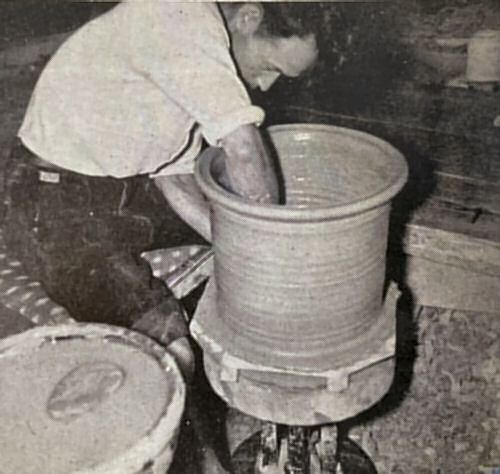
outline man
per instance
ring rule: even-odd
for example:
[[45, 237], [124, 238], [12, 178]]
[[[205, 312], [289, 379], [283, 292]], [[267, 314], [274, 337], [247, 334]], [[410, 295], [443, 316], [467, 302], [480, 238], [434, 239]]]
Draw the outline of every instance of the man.
[[[21, 259], [30, 273], [41, 281], [47, 293], [76, 319], [122, 325], [141, 330], [168, 347], [188, 378], [194, 367], [181, 308], [160, 282], [155, 281], [137, 255], [152, 244], [155, 229], [147, 215], [133, 212], [133, 202], [148, 199], [137, 192], [155, 192], [147, 183], [152, 180], [174, 210], [206, 239], [211, 240], [208, 206], [192, 178], [194, 164], [204, 142], [224, 149], [227, 179], [234, 192], [256, 202], [277, 202], [278, 186], [272, 164], [257, 127], [265, 117], [261, 109], [252, 105], [242, 80], [250, 87], [267, 90], [280, 75], [297, 77], [314, 63], [317, 55], [315, 38], [304, 23], [304, 5], [257, 4], [245, 3], [218, 5], [214, 3], [182, 3], [154, 0], [122, 3], [79, 29], [60, 47], [41, 74], [19, 133], [20, 143], [14, 151], [8, 172], [5, 227], [7, 244]], [[157, 199], [148, 201], [147, 206], [165, 206]]]

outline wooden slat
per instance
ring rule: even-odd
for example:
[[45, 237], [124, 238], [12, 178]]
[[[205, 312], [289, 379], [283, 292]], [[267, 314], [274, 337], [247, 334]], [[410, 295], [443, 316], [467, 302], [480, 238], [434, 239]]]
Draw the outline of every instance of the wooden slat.
[[500, 215], [500, 183], [484, 179], [477, 179], [463, 176], [440, 172], [436, 172], [436, 186], [432, 198], [462, 205], [466, 208], [483, 212], [496, 214]]
[[464, 311], [495, 313], [496, 318], [500, 312], [500, 276], [493, 276], [429, 260], [425, 258], [411, 256], [407, 259], [405, 280], [412, 294], [413, 303], [419, 305], [454, 309]]
[[410, 223], [406, 228], [406, 234], [404, 240], [404, 250], [408, 255], [425, 258], [436, 262], [490, 275], [500, 277], [500, 242], [493, 242], [488, 240], [473, 238], [465, 234], [445, 231], [430, 227], [423, 226]]
[[495, 243], [500, 241], [500, 216], [496, 214], [480, 213], [479, 215], [474, 209], [466, 208], [447, 202], [433, 199], [429, 199], [422, 205], [412, 213], [410, 220], [413, 224], [432, 229], [442, 230], [478, 239]]

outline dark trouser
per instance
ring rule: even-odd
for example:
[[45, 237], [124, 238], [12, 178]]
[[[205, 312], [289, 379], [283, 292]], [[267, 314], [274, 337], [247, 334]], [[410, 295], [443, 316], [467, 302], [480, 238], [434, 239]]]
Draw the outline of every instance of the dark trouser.
[[156, 192], [153, 186], [149, 186], [147, 177], [120, 179], [104, 177], [91, 177], [68, 171], [43, 168], [36, 165], [32, 153], [20, 144], [14, 148], [6, 172], [4, 234], [9, 251], [21, 260], [28, 274], [41, 282], [49, 297], [68, 310], [72, 317], [80, 321], [99, 322], [131, 327], [140, 320], [151, 319], [154, 334], [149, 334], [165, 344], [188, 333], [181, 307], [161, 281], [154, 279], [147, 264], [140, 259], [139, 253], [152, 245], [154, 234], [153, 220], [144, 213], [140, 214], [130, 212], [131, 201], [144, 200], [142, 211], [153, 206], [166, 206], [166, 201], [147, 199], [146, 190]]

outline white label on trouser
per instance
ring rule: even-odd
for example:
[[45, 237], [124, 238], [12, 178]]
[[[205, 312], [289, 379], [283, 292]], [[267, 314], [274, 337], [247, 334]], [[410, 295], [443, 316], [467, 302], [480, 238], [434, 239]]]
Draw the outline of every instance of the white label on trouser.
[[60, 174], [56, 172], [40, 171], [39, 172], [39, 180], [43, 182], [52, 183], [56, 184], [60, 182]]

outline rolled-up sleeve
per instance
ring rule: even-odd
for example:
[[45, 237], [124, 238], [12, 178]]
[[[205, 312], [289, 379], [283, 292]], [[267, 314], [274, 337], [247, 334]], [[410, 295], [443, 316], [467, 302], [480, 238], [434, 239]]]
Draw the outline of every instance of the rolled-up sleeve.
[[264, 113], [261, 108], [253, 105], [239, 76], [231, 54], [229, 40], [222, 17], [215, 3], [174, 3], [161, 1], [143, 3], [137, 13], [146, 22], [145, 29], [134, 46], [131, 60], [138, 71], [156, 85], [171, 100], [188, 113], [199, 126], [201, 133], [209, 144], [217, 145], [218, 141], [242, 125], [259, 124], [264, 120]]

